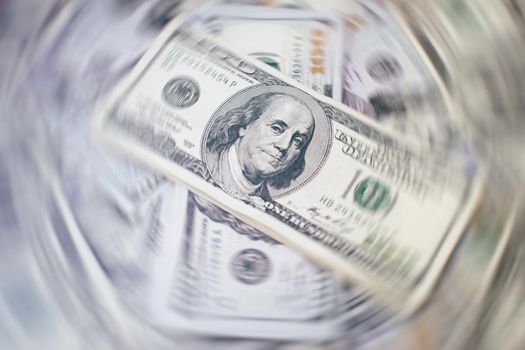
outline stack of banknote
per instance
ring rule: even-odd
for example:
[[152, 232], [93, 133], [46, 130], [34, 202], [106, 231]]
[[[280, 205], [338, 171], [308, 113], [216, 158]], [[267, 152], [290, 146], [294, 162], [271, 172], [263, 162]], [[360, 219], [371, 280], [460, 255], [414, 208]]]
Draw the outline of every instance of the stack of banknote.
[[[29, 211], [44, 208], [49, 217], [34, 226], [45, 227], [46, 238], [36, 231], [30, 235], [43, 252], [34, 258], [49, 282], [34, 278], [42, 296], [24, 299], [45, 300], [58, 288], [52, 308], [65, 345], [71, 348], [79, 332], [99, 334], [98, 349], [109, 343], [125, 348], [179, 348], [306, 349], [389, 348], [412, 349], [477, 348], [481, 334], [499, 331], [486, 325], [493, 305], [514, 306], [522, 290], [494, 286], [522, 264], [519, 245], [510, 250], [508, 242], [519, 242], [515, 221], [521, 210], [515, 191], [502, 174], [489, 171], [473, 140], [457, 135], [465, 121], [455, 108], [442, 69], [399, 9], [385, 1], [291, 0], [211, 1], [113, 1], [69, 2], [57, 24], [36, 51], [27, 56], [34, 69], [11, 102], [22, 121], [39, 112], [49, 142], [35, 143], [30, 172], [18, 165], [11, 173], [33, 184], [26, 187], [20, 178], [11, 191], [38, 192], [38, 180], [45, 184], [47, 200], [33, 203]], [[61, 308], [66, 302], [80, 317], [70, 324]], [[501, 311], [500, 324], [504, 324], [509, 314]], [[62, 36], [51, 35], [62, 27]]]
[[367, 334], [411, 315], [426, 303], [480, 204], [486, 175], [483, 165], [462, 149], [469, 145], [449, 138], [456, 125], [448, 107], [449, 95], [429, 57], [398, 14], [380, 2], [354, 2], [338, 12], [287, 3], [211, 4], [179, 16], [167, 25], [134, 69], [98, 108], [94, 117], [95, 132], [100, 138], [169, 178], [148, 197], [146, 207], [136, 209], [144, 216], [130, 255], [141, 265], [135, 273], [144, 279], [144, 288], [131, 288], [137, 280], [122, 281], [149, 321], [165, 330], [174, 327], [217, 335], [279, 339], [333, 339], [338, 334]]

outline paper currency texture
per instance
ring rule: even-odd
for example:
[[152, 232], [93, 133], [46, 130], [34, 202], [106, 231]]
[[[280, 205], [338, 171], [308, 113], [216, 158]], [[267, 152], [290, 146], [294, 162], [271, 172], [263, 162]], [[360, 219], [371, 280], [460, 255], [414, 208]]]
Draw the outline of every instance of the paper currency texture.
[[302, 83], [316, 91], [340, 101], [342, 100], [343, 52], [342, 48], [344, 32], [343, 22], [337, 17], [328, 13], [299, 10], [273, 9], [239, 6], [216, 6], [207, 7], [193, 15], [189, 22], [194, 24], [195, 28], [223, 41], [241, 53], [259, 60], [276, 69], [295, 80]]
[[405, 299], [416, 305], [428, 293], [460, 236], [476, 203], [479, 192], [479, 181], [467, 177], [461, 169], [431, 155], [420, 156], [417, 150], [356, 112], [298, 84], [294, 81], [203, 36], [178, 29], [175, 21], [165, 31], [100, 113], [95, 126], [108, 140], [148, 163], [257, 229], [299, 250], [325, 266], [345, 275], [387, 299]]

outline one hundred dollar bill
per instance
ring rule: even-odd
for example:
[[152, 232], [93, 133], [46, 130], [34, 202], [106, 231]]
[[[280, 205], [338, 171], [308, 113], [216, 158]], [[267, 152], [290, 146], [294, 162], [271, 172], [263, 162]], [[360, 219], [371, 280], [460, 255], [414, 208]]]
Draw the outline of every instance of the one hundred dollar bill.
[[108, 141], [147, 163], [234, 216], [279, 241], [295, 248], [324, 266], [356, 282], [393, 307], [419, 306], [431, 290], [466, 226], [480, 196], [481, 184], [479, 176], [468, 175], [455, 163], [431, 154], [420, 154], [416, 145], [411, 145], [359, 113], [307, 88], [258, 61], [237, 53], [210, 38], [188, 31], [176, 20], [167, 27], [134, 70], [97, 114], [95, 129]]
[[280, 71], [284, 74], [320, 93], [340, 101], [342, 97], [342, 67], [344, 53], [342, 49], [344, 30], [344, 24], [338, 17], [331, 14], [311, 11], [306, 11], [240, 6], [215, 5], [206, 7], [202, 10], [192, 15], [191, 21], [196, 28], [222, 41], [239, 52], [257, 59]]
[[163, 242], [160, 246], [160, 255], [154, 254], [155, 278], [151, 287], [151, 303], [150, 322], [164, 329], [184, 330], [213, 335], [247, 338], [263, 338], [287, 340], [320, 340], [352, 335], [354, 340], [384, 325], [388, 317], [366, 300], [366, 294], [359, 292], [336, 277], [333, 273], [319, 268], [301, 255], [242, 222], [218, 207], [190, 192], [180, 185], [172, 185], [170, 190], [163, 191], [161, 208], [151, 213], [155, 219], [151, 220], [147, 230], [153, 241]]

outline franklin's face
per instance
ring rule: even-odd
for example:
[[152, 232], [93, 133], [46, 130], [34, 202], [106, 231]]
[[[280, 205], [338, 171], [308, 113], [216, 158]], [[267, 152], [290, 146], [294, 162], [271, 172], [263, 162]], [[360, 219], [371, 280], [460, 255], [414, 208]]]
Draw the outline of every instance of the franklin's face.
[[277, 97], [257, 120], [248, 125], [239, 132], [240, 138], [237, 150], [240, 164], [244, 174], [249, 180], [255, 183], [275, 176], [287, 170], [298, 158], [312, 136], [314, 128], [314, 120], [310, 111], [304, 106], [291, 97]]

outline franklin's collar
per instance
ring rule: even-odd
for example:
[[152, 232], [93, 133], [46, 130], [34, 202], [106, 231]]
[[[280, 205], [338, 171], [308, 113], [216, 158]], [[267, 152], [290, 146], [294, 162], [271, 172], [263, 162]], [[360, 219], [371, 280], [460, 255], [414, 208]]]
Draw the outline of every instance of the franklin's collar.
[[251, 195], [257, 192], [261, 187], [263, 182], [255, 185], [248, 180], [244, 175], [241, 168], [238, 157], [235, 143], [229, 149], [227, 157], [228, 157], [228, 163], [231, 171], [232, 179], [237, 189], [243, 193], [239, 194], [246, 195]]

